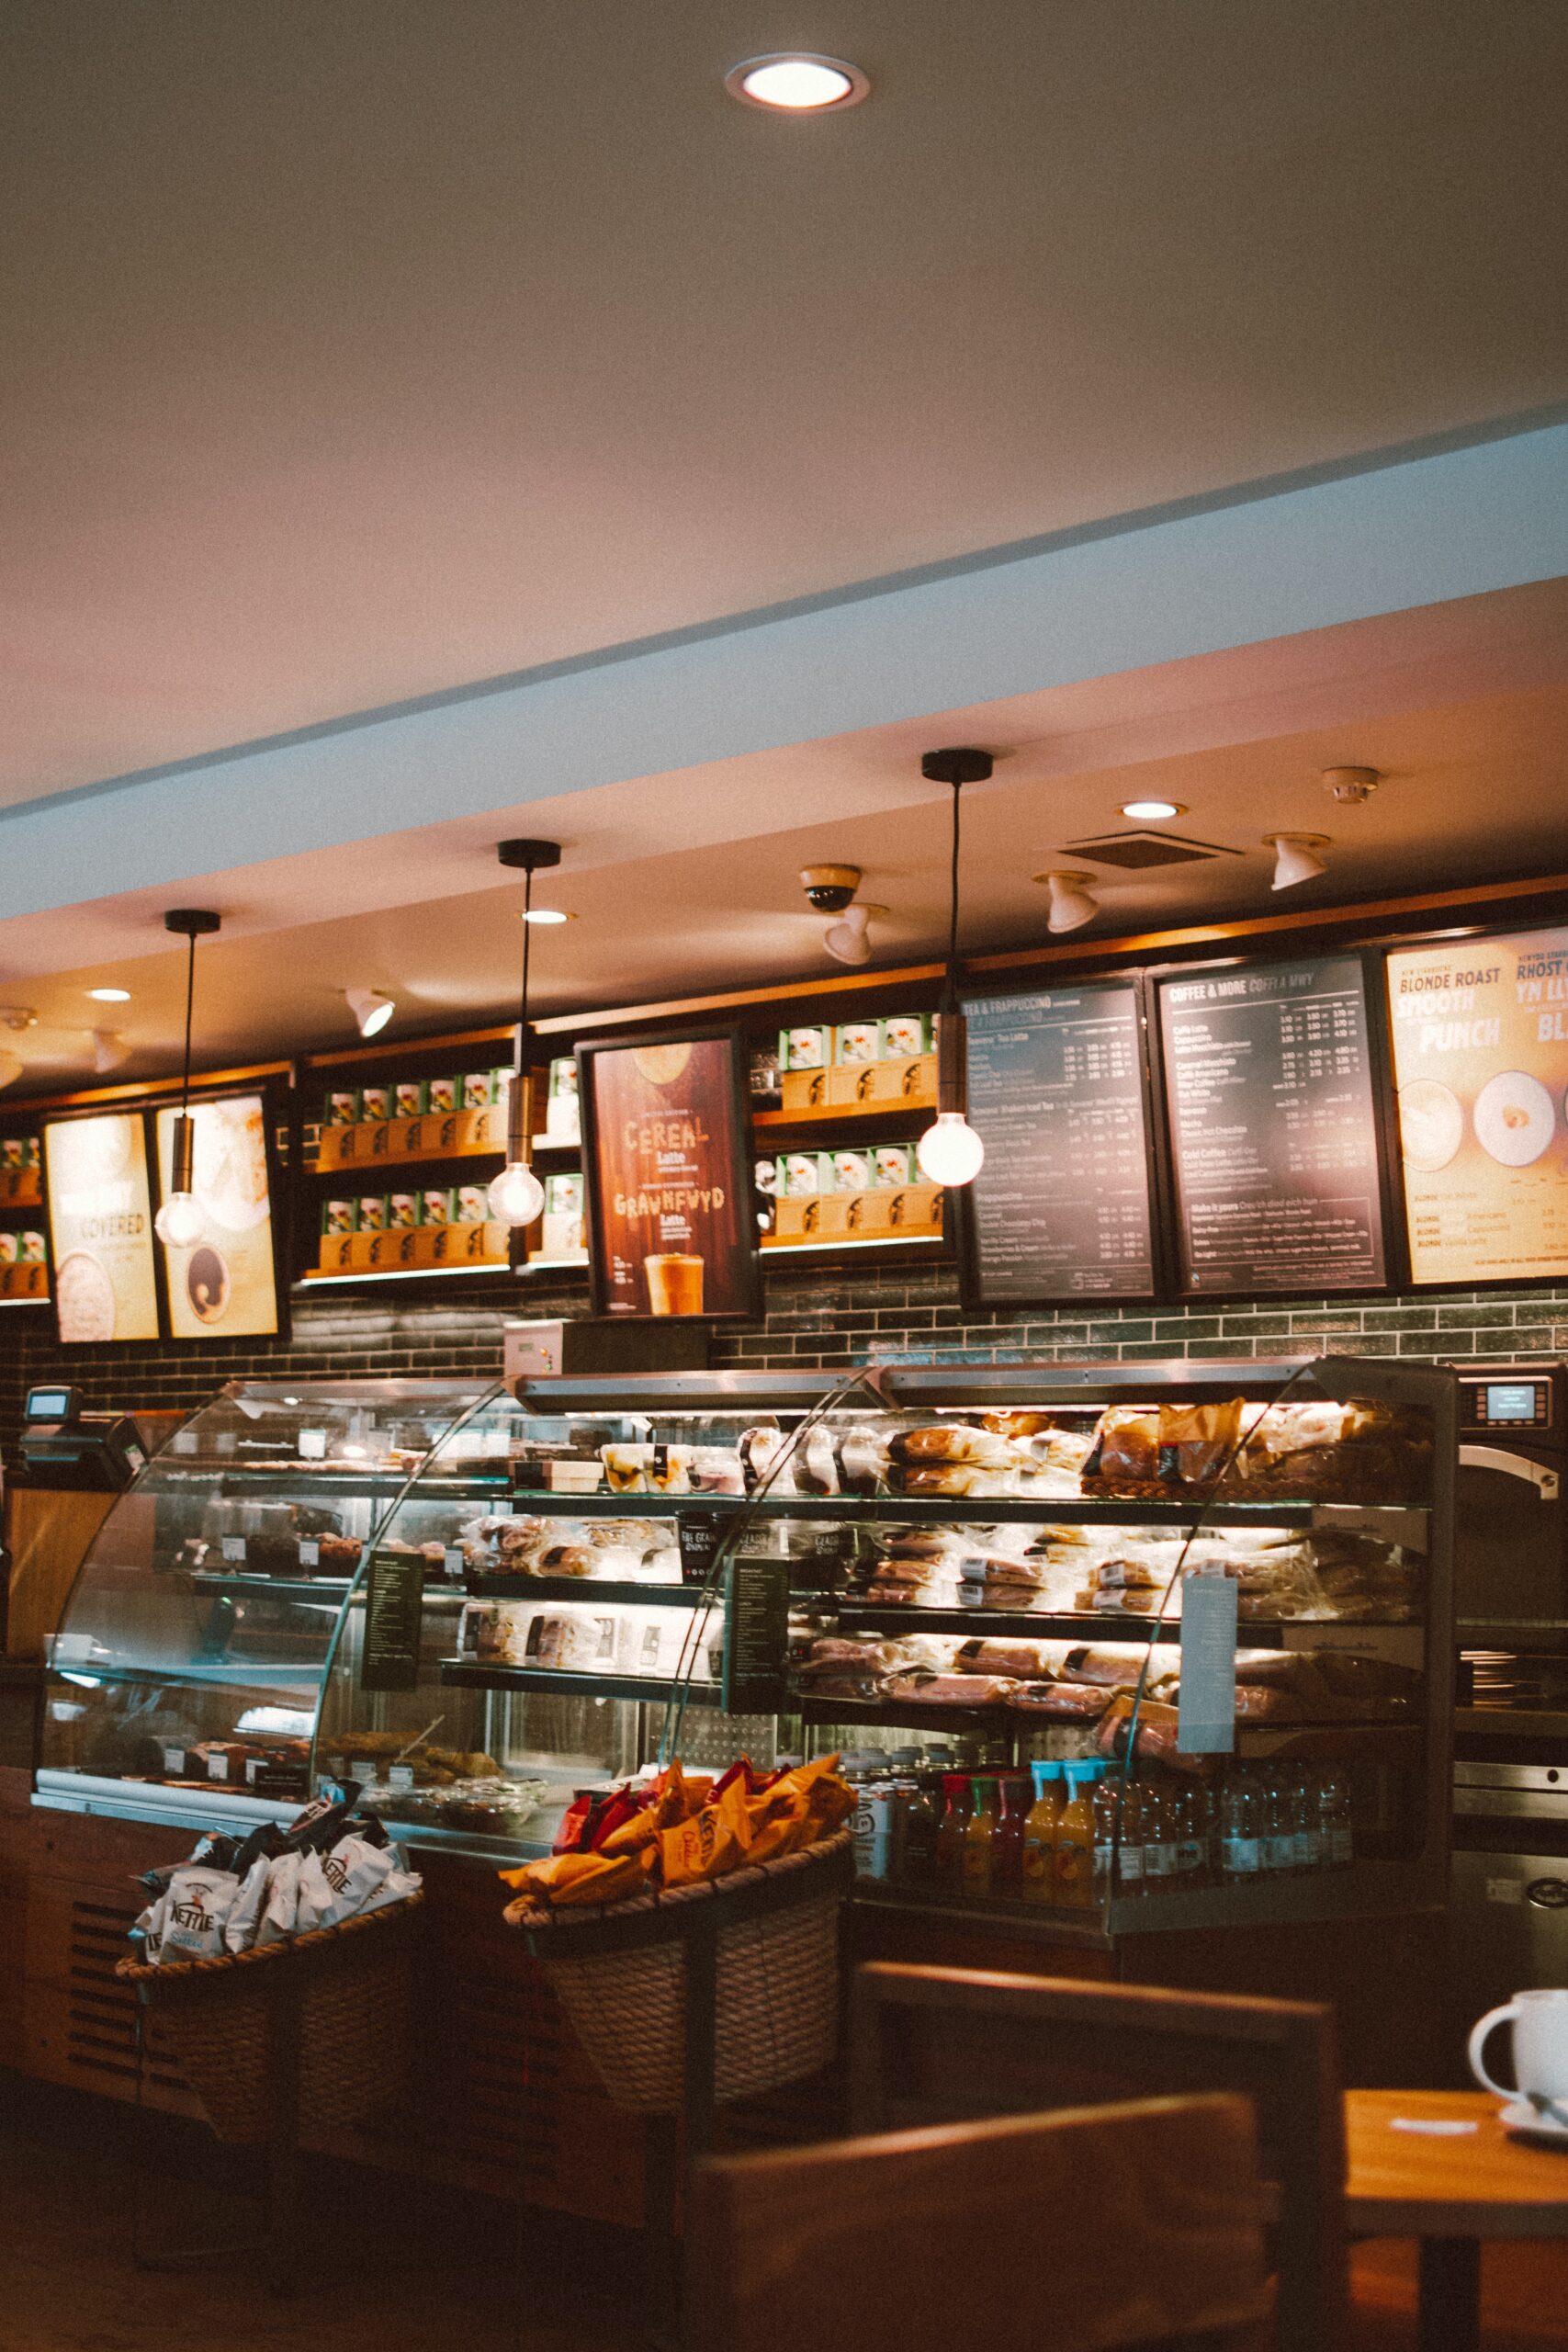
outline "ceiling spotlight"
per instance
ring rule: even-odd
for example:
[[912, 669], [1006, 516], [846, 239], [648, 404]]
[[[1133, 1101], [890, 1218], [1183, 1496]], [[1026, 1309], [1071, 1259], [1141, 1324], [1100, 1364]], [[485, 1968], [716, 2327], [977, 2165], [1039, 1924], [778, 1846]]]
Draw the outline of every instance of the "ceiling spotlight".
[[1263, 837], [1263, 844], [1275, 850], [1275, 868], [1270, 888], [1276, 891], [1296, 886], [1322, 876], [1326, 870], [1325, 861], [1315, 854], [1317, 850], [1329, 845], [1329, 837], [1302, 833], [1278, 833]]
[[1054, 933], [1070, 932], [1092, 921], [1100, 911], [1100, 903], [1085, 887], [1095, 878], [1085, 871], [1054, 870], [1032, 876], [1035, 881], [1045, 886], [1049, 894], [1048, 929]]
[[1343, 805], [1363, 806], [1379, 786], [1379, 772], [1374, 768], [1363, 766], [1335, 766], [1322, 770], [1322, 781], [1336, 801]]
[[1135, 800], [1121, 806], [1120, 812], [1123, 817], [1138, 821], [1158, 821], [1172, 819], [1186, 813], [1186, 805], [1165, 799], [1151, 798]]
[[383, 993], [369, 989], [355, 988], [344, 990], [346, 1002], [355, 1017], [361, 1037], [367, 1039], [379, 1034], [389, 1023], [396, 1010], [395, 1001]]
[[542, 908], [526, 910], [522, 916], [523, 921], [536, 925], [551, 926], [563, 924], [572, 919], [569, 913], [557, 910]]
[[96, 1072], [105, 1076], [129, 1059], [130, 1048], [119, 1033], [98, 1029], [92, 1031], [93, 1060]]
[[85, 992], [90, 1001], [105, 1003], [118, 1003], [130, 1001], [130, 992], [124, 989], [110, 987], [93, 988]]
[[871, 952], [868, 935], [868, 925], [871, 907], [856, 902], [848, 907], [838, 921], [829, 926], [824, 934], [824, 944], [829, 954], [841, 963], [852, 966], [864, 966], [869, 960]]
[[808, 52], [791, 52], [759, 56], [736, 64], [724, 78], [726, 90], [741, 103], [771, 110], [807, 112], [845, 108], [862, 102], [870, 93], [869, 80], [860, 69], [843, 61]]
[[6, 1048], [0, 1047], [0, 1089], [9, 1086], [22, 1076], [25, 1066], [20, 1057]]

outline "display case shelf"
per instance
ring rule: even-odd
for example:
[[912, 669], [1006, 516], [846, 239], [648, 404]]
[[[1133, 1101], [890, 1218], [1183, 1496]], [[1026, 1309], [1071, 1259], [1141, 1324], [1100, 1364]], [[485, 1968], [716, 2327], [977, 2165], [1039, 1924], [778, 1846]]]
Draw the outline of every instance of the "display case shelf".
[[694, 1681], [684, 1686], [668, 1679], [624, 1675], [600, 1675], [571, 1670], [520, 1667], [451, 1659], [441, 1663], [440, 1677], [443, 1685], [468, 1689], [570, 1693], [594, 1700], [718, 1705], [721, 1694], [718, 1684]]
[[[841, 1630], [907, 1634], [958, 1634], [983, 1638], [1033, 1638], [1091, 1643], [1095, 1641], [1179, 1642], [1181, 1620], [1132, 1612], [1057, 1612], [923, 1608], [916, 1604], [886, 1604], [859, 1601], [843, 1595], [825, 1598], [835, 1610]], [[1237, 1629], [1242, 1646], [1281, 1647], [1286, 1631], [1342, 1624], [1342, 1620], [1245, 1620]]]
[[1095, 1497], [905, 1497], [889, 1494], [855, 1496], [593, 1493], [577, 1496], [513, 1486], [513, 1497], [540, 1516], [639, 1518], [689, 1514], [732, 1518], [750, 1513], [761, 1519], [936, 1527], [995, 1524], [1066, 1524], [1204, 1526], [1311, 1526], [1321, 1513], [1343, 1508], [1359, 1512], [1408, 1510], [1409, 1506], [1335, 1506], [1305, 1502], [1135, 1501]]
[[700, 1586], [582, 1577], [513, 1576], [479, 1572], [469, 1575], [465, 1585], [469, 1597], [485, 1600], [597, 1602], [606, 1605], [647, 1605], [696, 1608], [722, 1597]]

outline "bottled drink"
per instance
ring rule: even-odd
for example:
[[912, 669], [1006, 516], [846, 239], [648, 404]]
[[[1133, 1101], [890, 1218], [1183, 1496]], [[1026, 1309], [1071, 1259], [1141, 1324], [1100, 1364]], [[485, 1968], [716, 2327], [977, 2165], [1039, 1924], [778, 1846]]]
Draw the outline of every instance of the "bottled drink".
[[1113, 1892], [1113, 1868], [1118, 1816], [1121, 1805], [1121, 1781], [1108, 1763], [1093, 1767], [1092, 1806], [1095, 1836], [1093, 1885], [1095, 1905], [1099, 1908], [1111, 1899]]
[[1303, 1765], [1286, 1774], [1291, 1811], [1294, 1855], [1293, 1867], [1299, 1873], [1315, 1871], [1321, 1864], [1321, 1838], [1317, 1785], [1310, 1770]]
[[1295, 1847], [1292, 1794], [1286, 1775], [1278, 1770], [1269, 1770], [1262, 1783], [1262, 1865], [1265, 1871], [1272, 1875], [1290, 1872], [1294, 1865]]
[[1329, 1767], [1323, 1771], [1318, 1781], [1317, 1801], [1320, 1867], [1337, 1869], [1349, 1866], [1353, 1860], [1352, 1807], [1348, 1778], [1340, 1767]]
[[1066, 1906], [1087, 1907], [1092, 1903], [1095, 1831], [1090, 1784], [1094, 1770], [1093, 1765], [1071, 1762], [1066, 1765], [1066, 1796], [1056, 1826], [1055, 1856], [1055, 1886], [1056, 1902]]
[[964, 1837], [973, 1808], [973, 1792], [969, 1778], [961, 1772], [942, 1775], [942, 1810], [938, 1828], [936, 1854], [937, 1877], [941, 1885], [956, 1891], [962, 1883]]
[[1031, 1781], [1023, 1773], [1010, 1772], [999, 1779], [999, 1815], [993, 1849], [993, 1892], [1015, 1897], [1021, 1892], [1025, 1826], [1031, 1804]]
[[1121, 1893], [1127, 1897], [1140, 1897], [1145, 1891], [1145, 1783], [1127, 1778], [1120, 1784], [1121, 1840], [1118, 1868]]
[[1202, 1884], [1207, 1879], [1207, 1815], [1206, 1792], [1201, 1785], [1184, 1784], [1171, 1788], [1167, 1800], [1174, 1862], [1173, 1880], [1184, 1889]]
[[1256, 1883], [1263, 1869], [1261, 1801], [1258, 1786], [1247, 1768], [1240, 1768], [1227, 1776], [1221, 1801], [1221, 1850], [1223, 1876], [1232, 1883]]
[[1045, 1905], [1054, 1901], [1055, 1829], [1063, 1801], [1063, 1766], [1055, 1759], [1039, 1759], [1031, 1764], [1034, 1799], [1024, 1823], [1021, 1855], [1022, 1895], [1026, 1901]]
[[1143, 1852], [1145, 1892], [1151, 1894], [1170, 1891], [1175, 1884], [1177, 1871], [1177, 1847], [1174, 1815], [1174, 1792], [1159, 1782], [1151, 1781], [1144, 1784], [1143, 1807]]
[[895, 1872], [900, 1883], [918, 1887], [931, 1887], [937, 1876], [937, 1848], [939, 1818], [935, 1790], [929, 1776], [911, 1776], [899, 1785], [899, 1809], [896, 1823], [895, 1849]]
[[999, 1818], [997, 1781], [989, 1776], [980, 1776], [974, 1781], [974, 1808], [964, 1832], [962, 1858], [962, 1886], [964, 1895], [981, 1900], [992, 1893]]

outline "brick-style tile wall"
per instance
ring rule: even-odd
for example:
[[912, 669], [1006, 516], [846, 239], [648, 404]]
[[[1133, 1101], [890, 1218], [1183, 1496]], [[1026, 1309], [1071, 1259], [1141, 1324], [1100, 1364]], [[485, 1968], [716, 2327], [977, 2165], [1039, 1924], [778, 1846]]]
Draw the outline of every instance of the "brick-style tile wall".
[[[1285, 1306], [1098, 1308], [964, 1315], [950, 1268], [889, 1269], [853, 1274], [769, 1269], [762, 1324], [716, 1334], [714, 1363], [744, 1367], [837, 1367], [891, 1355], [933, 1363], [1160, 1359], [1271, 1355], [1326, 1350], [1432, 1359], [1479, 1355], [1507, 1360], [1568, 1355], [1568, 1287], [1540, 1286], [1507, 1295], [1455, 1291], [1407, 1302], [1334, 1299]], [[59, 1349], [47, 1316], [14, 1309], [0, 1316], [0, 1454], [12, 1455], [23, 1392], [35, 1383], [69, 1378], [84, 1386], [91, 1409], [199, 1406], [227, 1380], [499, 1374], [502, 1324], [509, 1316], [574, 1315], [585, 1309], [581, 1287], [552, 1292], [520, 1283], [506, 1301], [382, 1304], [363, 1299], [299, 1297], [290, 1340], [251, 1340], [228, 1348], [188, 1342]]]

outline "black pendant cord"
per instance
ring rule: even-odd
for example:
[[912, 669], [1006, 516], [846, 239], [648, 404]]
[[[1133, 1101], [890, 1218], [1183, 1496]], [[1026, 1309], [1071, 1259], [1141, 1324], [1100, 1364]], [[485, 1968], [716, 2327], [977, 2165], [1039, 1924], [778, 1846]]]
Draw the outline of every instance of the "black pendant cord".
[[529, 966], [530, 962], [532, 867], [525, 872], [523, 927], [524, 932], [517, 1066], [520, 1075], [527, 1069], [526, 1055], [529, 1032]]
[[187, 981], [182, 1088], [182, 1116], [188, 1116], [194, 989], [194, 968], [196, 946], [196, 934], [194, 931], [187, 936]]
[[960, 852], [960, 808], [961, 783], [955, 782], [953, 786], [953, 811], [950, 883], [950, 933], [947, 962], [947, 989], [950, 995], [956, 995], [958, 944]]

